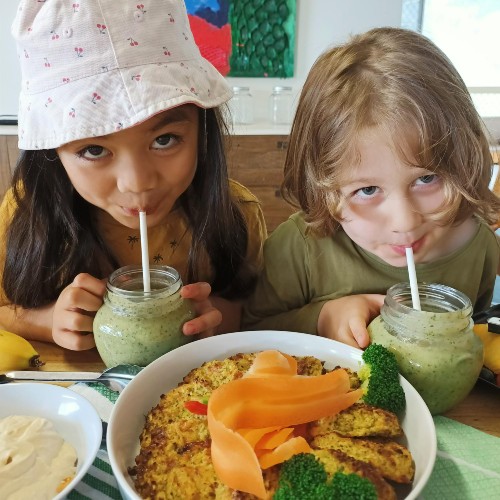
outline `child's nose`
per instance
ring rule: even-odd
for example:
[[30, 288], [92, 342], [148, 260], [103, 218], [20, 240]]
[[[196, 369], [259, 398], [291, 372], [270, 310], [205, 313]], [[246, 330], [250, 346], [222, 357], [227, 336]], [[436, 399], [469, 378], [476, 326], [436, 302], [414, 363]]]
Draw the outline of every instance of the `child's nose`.
[[409, 233], [415, 230], [422, 222], [422, 216], [416, 209], [410, 198], [403, 196], [398, 197], [394, 197], [388, 205], [390, 225], [392, 231], [398, 233]]
[[120, 192], [141, 193], [153, 189], [156, 184], [156, 173], [152, 167], [138, 155], [129, 155], [128, 157], [122, 158], [117, 167], [117, 187]]

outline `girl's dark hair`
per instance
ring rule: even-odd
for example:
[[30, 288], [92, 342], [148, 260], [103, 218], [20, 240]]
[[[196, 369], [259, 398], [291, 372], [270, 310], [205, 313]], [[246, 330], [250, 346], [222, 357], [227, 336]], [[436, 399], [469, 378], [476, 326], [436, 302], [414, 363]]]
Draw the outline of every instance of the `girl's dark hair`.
[[[83, 272], [102, 278], [118, 267], [118, 263], [97, 232], [91, 214], [92, 206], [75, 191], [55, 150], [22, 151], [12, 181], [14, 198], [17, 206], [7, 233], [5, 266], [2, 286], [7, 297], [14, 305], [26, 308], [37, 308], [56, 300], [63, 289], [71, 283], [76, 275]], [[213, 292], [234, 298], [244, 295], [251, 288], [252, 272], [246, 272], [245, 263], [248, 237], [245, 219], [230, 195], [222, 132], [225, 127], [219, 109], [199, 110], [198, 166], [192, 184], [179, 200], [186, 214], [192, 233], [192, 244], [188, 258], [188, 283], [198, 281], [205, 251], [209, 257], [214, 269]]]

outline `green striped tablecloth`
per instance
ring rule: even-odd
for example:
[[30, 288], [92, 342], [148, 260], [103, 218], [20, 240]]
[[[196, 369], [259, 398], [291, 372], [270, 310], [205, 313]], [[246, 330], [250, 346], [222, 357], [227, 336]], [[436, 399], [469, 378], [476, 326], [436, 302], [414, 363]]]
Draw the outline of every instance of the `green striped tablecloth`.
[[[437, 433], [438, 449], [434, 470], [419, 500], [479, 500], [500, 499], [500, 439], [447, 418], [438, 416], [434, 418]], [[117, 484], [110, 467], [105, 447], [102, 447], [88, 473], [68, 496], [69, 500], [89, 499], [94, 500], [121, 499]], [[108, 422], [111, 411], [118, 394], [99, 384], [76, 384], [71, 388], [91, 401], [104, 421]]]
[[[74, 489], [69, 494], [67, 498], [71, 500], [79, 500], [88, 499], [95, 500], [122, 499], [121, 495], [110, 465], [106, 448], [104, 444], [102, 444], [97, 456], [88, 472]], [[69, 388], [85, 397], [93, 404], [103, 421], [108, 422], [113, 405], [118, 397], [118, 393], [107, 388], [101, 384], [96, 383], [94, 384], [77, 384]]]
[[72, 500], [89, 499], [95, 500], [122, 499], [110, 466], [106, 449], [103, 446], [99, 451], [93, 464], [86, 475], [70, 493], [67, 498]]

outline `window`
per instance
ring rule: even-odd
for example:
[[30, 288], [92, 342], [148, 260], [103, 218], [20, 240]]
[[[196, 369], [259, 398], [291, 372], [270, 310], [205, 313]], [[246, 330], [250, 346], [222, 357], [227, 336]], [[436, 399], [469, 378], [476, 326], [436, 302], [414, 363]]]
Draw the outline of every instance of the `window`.
[[500, 40], [500, 0], [403, 0], [402, 11], [402, 26], [422, 33], [427, 36], [446, 53], [461, 75], [469, 89], [476, 107], [483, 118], [490, 117], [500, 117], [500, 58], [499, 54]]

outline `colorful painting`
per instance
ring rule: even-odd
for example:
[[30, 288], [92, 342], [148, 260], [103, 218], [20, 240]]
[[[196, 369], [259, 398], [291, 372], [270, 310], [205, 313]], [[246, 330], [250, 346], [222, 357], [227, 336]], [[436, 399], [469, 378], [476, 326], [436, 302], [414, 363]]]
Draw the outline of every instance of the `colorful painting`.
[[185, 0], [191, 27], [196, 42], [203, 56], [211, 62], [224, 76], [245, 77], [292, 77], [294, 68], [296, 0]]

